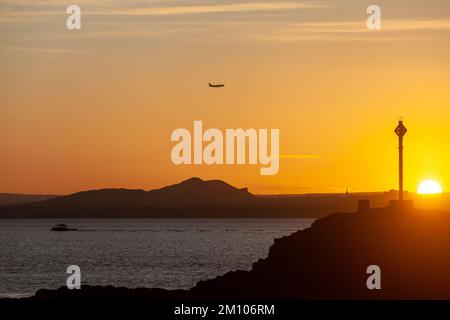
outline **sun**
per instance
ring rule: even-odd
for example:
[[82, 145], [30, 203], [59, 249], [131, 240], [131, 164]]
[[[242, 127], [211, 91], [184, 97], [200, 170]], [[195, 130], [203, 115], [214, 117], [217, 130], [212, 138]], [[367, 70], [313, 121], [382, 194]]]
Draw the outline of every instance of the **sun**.
[[418, 188], [418, 194], [438, 194], [442, 193], [442, 189], [440, 184], [438, 182], [431, 180], [428, 180], [421, 182]]

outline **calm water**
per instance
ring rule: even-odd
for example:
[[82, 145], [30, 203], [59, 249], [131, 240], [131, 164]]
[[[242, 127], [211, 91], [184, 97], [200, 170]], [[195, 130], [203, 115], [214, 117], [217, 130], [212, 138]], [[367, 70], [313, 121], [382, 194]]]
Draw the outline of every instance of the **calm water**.
[[[146, 219], [122, 220], [87, 220], [0, 220], [0, 297], [30, 296], [40, 288], [57, 288], [64, 285], [68, 276], [65, 272], [68, 266], [74, 264], [80, 266], [82, 284], [110, 285], [132, 287], [158, 287], [171, 289], [192, 287], [197, 281], [210, 278], [237, 269], [249, 270], [254, 261], [266, 257], [274, 238], [280, 237], [310, 226], [312, 219], [261, 219], [237, 220], [225, 219], [203, 220], [199, 219], [181, 220], [162, 219], [158, 220]], [[63, 223], [81, 230], [72, 232], [53, 232], [49, 230], [57, 223]]]

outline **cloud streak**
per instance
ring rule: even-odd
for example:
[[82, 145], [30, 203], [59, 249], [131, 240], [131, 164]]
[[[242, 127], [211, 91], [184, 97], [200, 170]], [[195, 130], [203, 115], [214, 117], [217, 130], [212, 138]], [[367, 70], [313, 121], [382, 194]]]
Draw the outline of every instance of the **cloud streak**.
[[[61, 19], [67, 15], [64, 9], [65, 3], [54, 1], [43, 1], [43, 7], [37, 7], [36, 3], [26, 0], [0, 0], [5, 9], [0, 15], [0, 27], [4, 25], [8, 35], [16, 34], [20, 37], [35, 39], [39, 38], [59, 40], [71, 39], [130, 39], [137, 38], [162, 39], [166, 41], [235, 42], [304, 42], [321, 41], [325, 42], [368, 41], [402, 41], [426, 39], [449, 38], [450, 19], [402, 19], [382, 20], [382, 31], [371, 31], [366, 28], [366, 15], [364, 10], [360, 14], [360, 19], [354, 16], [345, 18], [341, 21], [330, 21], [330, 17], [335, 17], [331, 10], [304, 11], [308, 9], [326, 9], [335, 8], [338, 4], [328, 1], [242, 1], [238, 0], [208, 3], [190, 0], [184, 1], [145, 1], [121, 2], [113, 0], [79, 0], [82, 8], [82, 21], [83, 29], [76, 33], [67, 33]], [[31, 30], [15, 26], [20, 23], [40, 24]], [[243, 13], [240, 15], [236, 14], [231, 17], [226, 14]]]
[[450, 25], [450, 19], [432, 20], [407, 20], [397, 19], [395, 20], [384, 20], [382, 23], [382, 30], [378, 31], [374, 31], [368, 30], [364, 20], [358, 21], [326, 22], [294, 23], [273, 23], [272, 27], [266, 28], [271, 32], [262, 33], [258, 32], [254, 34], [254, 38], [263, 41], [294, 42], [303, 41], [391, 41], [414, 40], [424, 39], [438, 37], [449, 37]]
[[235, 3], [227, 4], [205, 5], [176, 6], [156, 7], [148, 7], [129, 9], [125, 9], [100, 12], [92, 12], [92, 14], [111, 15], [128, 15], [151, 16], [179, 15], [196, 14], [221, 13], [246, 12], [263, 11], [272, 11], [296, 9], [300, 9], [323, 8], [328, 6], [326, 4], [319, 2], [251, 2], [249, 3]]
[[47, 47], [25, 47], [11, 46], [7, 46], [5, 47], [1, 47], [2, 50], [5, 50], [17, 52], [22, 52], [35, 54], [59, 54], [63, 55], [72, 54], [82, 54], [86, 53], [86, 52], [82, 50], [70, 49], [59, 48]]
[[[283, 1], [247, 2], [227, 3], [204, 5], [155, 5], [151, 6], [145, 5], [119, 7], [103, 5], [104, 6], [92, 5], [86, 6], [82, 13], [87, 15], [102, 16], [168, 16], [191, 15], [223, 13], [255, 12], [303, 9], [326, 8], [330, 7], [330, 3], [319, 1], [313, 2], [303, 1], [305, 2]], [[65, 11], [61, 10], [62, 6], [45, 5], [42, 10], [29, 10], [28, 6], [22, 4], [19, 9], [9, 10], [4, 10], [0, 17], [32, 16], [53, 15], [58, 15], [65, 14]]]
[[281, 154], [277, 156], [279, 157], [277, 158], [284, 159], [317, 159], [321, 157], [319, 155], [309, 154]]

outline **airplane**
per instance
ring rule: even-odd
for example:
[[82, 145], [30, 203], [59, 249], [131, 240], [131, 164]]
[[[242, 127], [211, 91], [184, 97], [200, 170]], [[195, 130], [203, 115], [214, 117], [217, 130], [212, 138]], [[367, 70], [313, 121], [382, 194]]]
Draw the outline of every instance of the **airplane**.
[[223, 84], [219, 84], [215, 85], [215, 84], [208, 83], [209, 87], [214, 88], [218, 88], [226, 86]]

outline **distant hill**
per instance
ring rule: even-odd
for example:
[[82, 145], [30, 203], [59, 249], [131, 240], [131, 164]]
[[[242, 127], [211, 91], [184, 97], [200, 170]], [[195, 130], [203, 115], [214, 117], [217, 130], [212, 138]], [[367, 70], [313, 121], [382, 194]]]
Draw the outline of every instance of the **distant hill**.
[[[206, 181], [199, 178], [191, 178], [180, 183], [158, 189], [147, 191], [136, 189], [105, 189], [84, 191], [26, 204], [6, 207], [0, 207], [0, 218], [132, 218], [217, 217], [227, 217], [232, 216], [228, 211], [237, 212], [235, 208], [244, 208], [256, 199], [246, 188], [240, 189], [220, 180], [210, 180]], [[229, 209], [224, 211], [224, 206]]]
[[35, 205], [44, 206], [103, 206], [107, 207], [116, 206], [158, 206], [208, 204], [213, 204], [243, 202], [253, 199], [253, 195], [249, 193], [247, 189], [239, 189], [219, 180], [213, 180], [205, 181], [199, 178], [194, 177], [180, 183], [153, 190], [147, 191], [136, 189], [105, 189], [85, 191], [69, 195], [43, 201]]
[[33, 202], [41, 201], [53, 198], [58, 197], [58, 195], [36, 195], [26, 194], [4, 193], [0, 193], [0, 206], [16, 205], [28, 203]]
[[[148, 191], [136, 189], [105, 189], [84, 191], [64, 196], [24, 196], [21, 202], [10, 202], [0, 205], [0, 218], [181, 218], [321, 218], [333, 212], [351, 212], [356, 210], [358, 200], [365, 199], [370, 200], [371, 207], [384, 207], [393, 199], [397, 199], [398, 195], [396, 191], [368, 193], [336, 194], [274, 195], [256, 196], [252, 194], [245, 188], [237, 188], [221, 180], [203, 180], [199, 178], [192, 178], [176, 184], [158, 189]], [[430, 197], [420, 197], [407, 192], [404, 196], [408, 199], [414, 199], [415, 207], [420, 208], [449, 210], [450, 196], [446, 194]]]

